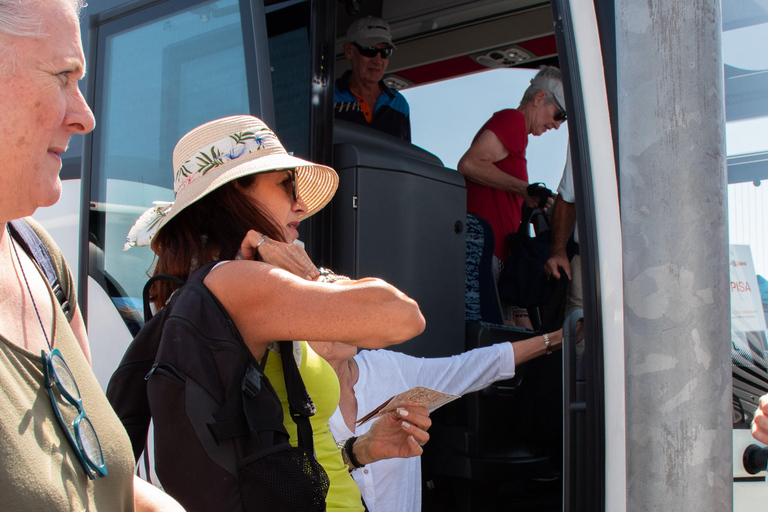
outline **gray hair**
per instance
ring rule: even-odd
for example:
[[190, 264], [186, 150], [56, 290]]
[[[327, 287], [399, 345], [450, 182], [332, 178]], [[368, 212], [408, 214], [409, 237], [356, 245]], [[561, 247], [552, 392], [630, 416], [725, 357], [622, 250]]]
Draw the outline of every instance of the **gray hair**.
[[[533, 80], [540, 77], [552, 79], [562, 83], [562, 74], [559, 68], [552, 66], [541, 66], [539, 71], [535, 76]], [[532, 101], [536, 93], [541, 89], [533, 86], [529, 86], [524, 93], [520, 104], [524, 105]], [[547, 101], [551, 103], [548, 97]]]
[[[43, 35], [40, 28], [41, 22], [30, 13], [28, 7], [32, 1], [38, 2], [41, 0], [0, 0], [0, 74], [7, 74], [13, 72], [17, 64], [17, 56], [10, 42], [12, 37], [29, 37], [38, 38]], [[79, 16], [86, 4], [84, 0], [57, 0], [70, 4], [75, 9], [75, 13]]]
[[[34, 18], [29, 12], [28, 7], [33, 0], [0, 0], [0, 33], [8, 36], [25, 37], [40, 37], [40, 21]], [[61, 0], [72, 5], [78, 17], [85, 4], [84, 0]]]

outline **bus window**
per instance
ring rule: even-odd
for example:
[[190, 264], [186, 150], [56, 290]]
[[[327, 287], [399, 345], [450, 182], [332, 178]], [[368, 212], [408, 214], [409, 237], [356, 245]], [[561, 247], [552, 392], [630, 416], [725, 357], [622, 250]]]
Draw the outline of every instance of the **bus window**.
[[303, 1], [298, 3], [278, 4], [265, 8], [268, 36], [275, 121], [273, 129], [279, 136], [286, 150], [302, 158], [311, 159], [309, 146], [310, 78], [310, 44], [309, 39], [310, 1]]
[[174, 145], [182, 135], [195, 126], [219, 117], [250, 112], [244, 43], [238, 0], [219, 0], [201, 3], [191, 7], [184, 1], [167, 2], [108, 22], [99, 28], [98, 57], [96, 64], [98, 91], [95, 106], [97, 122], [93, 146], [89, 237], [91, 254], [90, 275], [105, 288], [133, 332], [141, 323], [141, 292], [154, 255], [146, 246], [123, 251], [126, 235], [137, 217], [156, 200], [173, 201], [172, 154]]

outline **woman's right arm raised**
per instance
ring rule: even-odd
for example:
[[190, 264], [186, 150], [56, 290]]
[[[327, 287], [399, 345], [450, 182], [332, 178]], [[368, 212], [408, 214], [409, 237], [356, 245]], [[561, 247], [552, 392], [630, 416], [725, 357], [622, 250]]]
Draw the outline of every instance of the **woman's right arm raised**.
[[227, 310], [243, 336], [249, 343], [260, 344], [271, 341], [292, 340], [338, 341], [365, 348], [380, 348], [405, 341], [423, 332], [426, 323], [416, 302], [394, 287], [379, 279], [370, 278], [332, 283], [322, 283], [306, 280], [287, 271], [262, 262], [248, 261], [232, 261], [215, 269], [205, 278], [205, 283]]

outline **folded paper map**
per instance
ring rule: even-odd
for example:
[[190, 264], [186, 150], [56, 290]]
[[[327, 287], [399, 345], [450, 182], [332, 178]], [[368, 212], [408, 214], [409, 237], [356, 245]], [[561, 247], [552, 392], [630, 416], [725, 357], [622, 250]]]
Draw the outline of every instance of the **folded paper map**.
[[357, 420], [356, 424], [360, 425], [372, 419], [394, 411], [399, 407], [408, 406], [422, 406], [426, 408], [431, 412], [448, 403], [456, 399], [460, 398], [460, 396], [441, 392], [424, 387], [418, 386], [407, 391], [394, 396], [361, 418]]

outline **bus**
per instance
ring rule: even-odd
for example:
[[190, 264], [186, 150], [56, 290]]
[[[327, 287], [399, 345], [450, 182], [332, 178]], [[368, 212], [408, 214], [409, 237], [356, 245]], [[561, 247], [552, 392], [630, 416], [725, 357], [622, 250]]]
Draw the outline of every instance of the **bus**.
[[[341, 49], [346, 29], [357, 16], [374, 15], [389, 21], [397, 50], [390, 60], [386, 82], [402, 91], [433, 90], [495, 69], [534, 69], [547, 63], [563, 70], [583, 267], [586, 352], [578, 365], [568, 340], [557, 373], [558, 438], [537, 444], [521, 434], [536, 429], [530, 410], [550, 405], [517, 381], [462, 398], [456, 408], [438, 411], [424, 466], [424, 510], [546, 510], [618, 512], [648, 510], [747, 511], [768, 501], [764, 472], [750, 474], [741, 460], [751, 440], [748, 427], [759, 396], [768, 392], [764, 306], [768, 256], [765, 204], [768, 174], [768, 7], [767, 1], [635, 2], [624, 0], [94, 0], [83, 13], [82, 28], [89, 72], [82, 86], [98, 123], [91, 134], [74, 138], [62, 164], [63, 200], [35, 215], [56, 239], [73, 268], [91, 344], [94, 371], [104, 387], [143, 320], [141, 291], [154, 258], [148, 247], [123, 251], [126, 234], [137, 217], [156, 200], [172, 200], [171, 160], [174, 143], [191, 128], [215, 118], [247, 112], [265, 120], [293, 155], [333, 166], [340, 174], [340, 188], [331, 206], [302, 224], [301, 238], [314, 261], [354, 277], [371, 275], [385, 278], [418, 300], [428, 322], [425, 333], [395, 348], [416, 356], [448, 356], [505, 335], [490, 326], [482, 336], [468, 336], [464, 318], [466, 195], [463, 177], [439, 158], [440, 148], [423, 149], [417, 131], [412, 144], [333, 121], [333, 83], [347, 66]], [[471, 140], [455, 140], [451, 127], [465, 121], [455, 103], [470, 107], [481, 91], [468, 89], [439, 106], [454, 119], [428, 127], [449, 146], [467, 148]], [[565, 324], [566, 340], [573, 339], [574, 318]]]

